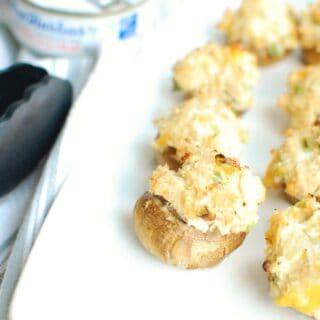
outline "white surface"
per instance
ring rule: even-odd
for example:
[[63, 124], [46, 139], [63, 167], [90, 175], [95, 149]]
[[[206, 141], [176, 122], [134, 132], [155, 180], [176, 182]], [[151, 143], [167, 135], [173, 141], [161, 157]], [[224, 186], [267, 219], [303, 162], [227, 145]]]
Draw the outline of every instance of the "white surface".
[[[220, 9], [210, 10], [199, 7], [193, 9], [192, 14], [165, 27], [156, 39], [150, 40], [143, 53], [133, 61], [124, 61], [119, 55], [117, 64], [106, 51], [92, 80], [78, 103], [86, 106], [90, 111], [83, 121], [83, 129], [87, 134], [81, 142], [83, 148], [77, 166], [53, 207], [36, 243], [19, 284], [11, 310], [11, 320], [100, 319], [209, 319], [224, 319], [295, 320], [307, 318], [291, 310], [275, 307], [269, 297], [266, 279], [261, 267], [264, 249], [264, 233], [268, 226], [267, 221], [273, 209], [287, 207], [288, 203], [275, 192], [269, 193], [266, 203], [261, 206], [259, 224], [247, 238], [243, 245], [215, 268], [204, 270], [186, 271], [161, 263], [145, 251], [136, 239], [132, 225], [132, 210], [135, 200], [147, 189], [147, 177], [155, 166], [150, 144], [156, 133], [151, 120], [167, 111], [180, 98], [171, 91], [170, 70], [174, 62], [188, 51], [203, 43], [212, 36], [213, 15], [222, 14]], [[284, 61], [262, 71], [262, 77], [256, 92], [256, 105], [243, 119], [250, 132], [250, 143], [245, 149], [242, 163], [249, 164], [256, 174], [263, 175], [270, 156], [269, 150], [278, 146], [283, 139], [282, 132], [287, 122], [286, 117], [276, 105], [276, 99], [284, 90], [288, 72], [298, 66], [298, 58], [293, 56]]]

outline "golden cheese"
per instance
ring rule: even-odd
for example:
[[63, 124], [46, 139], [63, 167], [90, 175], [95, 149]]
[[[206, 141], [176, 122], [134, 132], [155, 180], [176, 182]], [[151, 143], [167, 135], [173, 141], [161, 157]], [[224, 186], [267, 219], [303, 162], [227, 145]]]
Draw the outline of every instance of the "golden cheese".
[[182, 167], [177, 172], [169, 169], [167, 166], [160, 166], [155, 170], [150, 178], [150, 191], [156, 195], [161, 196], [169, 202], [175, 209], [178, 215], [187, 223], [205, 232], [217, 228], [223, 235], [231, 233], [249, 232], [252, 227], [258, 220], [257, 209], [258, 211], [258, 204], [265, 200], [265, 189], [260, 179], [252, 174], [248, 168], [239, 166], [237, 162], [215, 153], [198, 153], [197, 155], [193, 155], [183, 163]]
[[[310, 316], [314, 316], [316, 311], [320, 310], [320, 283], [316, 285], [311, 284], [305, 288], [298, 288], [289, 292], [284, 296], [279, 297], [275, 301], [276, 304], [282, 307], [292, 307], [301, 312]], [[320, 320], [320, 317], [315, 318]]]
[[280, 97], [279, 102], [280, 107], [291, 116], [291, 126], [295, 128], [304, 128], [318, 123], [320, 119], [320, 66], [308, 66], [296, 71], [294, 71], [289, 75], [288, 82], [288, 90], [286, 94]]
[[175, 65], [174, 70], [174, 82], [182, 91], [193, 94], [204, 87], [217, 91], [218, 89], [222, 92], [226, 91], [234, 101], [238, 112], [244, 111], [252, 105], [252, 87], [256, 84], [259, 75], [256, 58], [252, 54], [238, 46], [221, 46], [214, 43], [210, 43], [190, 53], [182, 60]]
[[266, 241], [267, 241], [265, 269], [267, 271], [270, 284], [270, 292], [277, 305], [284, 307], [291, 307], [301, 312], [314, 317], [320, 320], [320, 204], [314, 196], [308, 196], [303, 200], [283, 211], [275, 211], [270, 220], [270, 227], [266, 234]]

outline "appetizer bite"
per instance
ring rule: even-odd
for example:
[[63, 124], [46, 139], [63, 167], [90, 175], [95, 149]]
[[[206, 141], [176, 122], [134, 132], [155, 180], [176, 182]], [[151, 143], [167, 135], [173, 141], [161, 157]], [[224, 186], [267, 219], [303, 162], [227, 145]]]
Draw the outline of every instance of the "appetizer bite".
[[265, 185], [268, 187], [283, 189], [291, 201], [295, 202], [304, 198], [310, 193], [320, 197], [320, 128], [315, 126], [300, 130], [288, 129], [286, 133], [287, 136], [285, 141], [279, 149], [272, 151], [273, 156], [266, 173], [265, 180]]
[[282, 307], [290, 307], [295, 309], [318, 320], [320, 319], [320, 205], [315, 196], [308, 196], [308, 197], [283, 211], [275, 211], [270, 220], [270, 227], [266, 234], [266, 240], [267, 244], [266, 253], [266, 259], [263, 265], [264, 270], [267, 272], [270, 285], [270, 293], [276, 304]]
[[210, 153], [191, 155], [178, 171], [170, 170], [168, 166], [160, 166], [155, 170], [150, 178], [150, 191], [146, 193], [137, 201], [134, 211], [134, 219], [135, 229], [139, 239], [145, 248], [155, 256], [165, 262], [185, 268], [195, 268], [212, 266], [218, 263], [227, 255], [241, 245], [246, 235], [258, 221], [258, 204], [265, 200], [265, 189], [259, 178], [253, 175], [247, 167], [242, 167], [235, 161], [220, 154]]
[[299, 33], [301, 46], [303, 50], [303, 62], [307, 64], [316, 64], [320, 63], [320, 2], [319, 0], [315, 2], [308, 4], [307, 9], [302, 12], [300, 18], [299, 29]]
[[226, 34], [227, 42], [232, 43], [240, 44], [257, 55], [260, 66], [269, 64], [281, 59], [298, 46], [296, 18], [290, 6], [284, 1], [280, 0], [243, 0], [241, 7], [236, 11], [227, 10], [219, 26], [219, 28]]
[[236, 45], [230, 46], [221, 46], [214, 43], [210, 43], [202, 47], [197, 49], [190, 53], [182, 60], [177, 63], [174, 68], [174, 76], [173, 80], [175, 89], [180, 90], [190, 96], [195, 94], [204, 87], [207, 92], [211, 90], [224, 92], [228, 92], [229, 99], [234, 105], [234, 111], [240, 114], [246, 111], [253, 103], [252, 92], [253, 86], [257, 83], [259, 74], [255, 56], [240, 47]]
[[158, 127], [159, 132], [157, 137], [153, 144], [157, 160], [162, 164], [168, 164], [171, 169], [177, 170], [181, 165], [186, 155], [200, 152], [214, 150], [229, 157], [238, 157], [241, 149], [241, 144], [247, 142], [248, 138], [247, 132], [242, 125], [240, 121], [231, 110], [228, 103], [224, 100], [226, 97], [218, 92], [214, 95], [207, 95], [204, 93], [195, 97], [186, 100], [172, 110], [170, 115], [164, 118], [160, 118], [155, 122]]
[[279, 98], [279, 103], [280, 107], [291, 116], [291, 127], [296, 128], [305, 128], [305, 127], [319, 124], [320, 118], [320, 66], [309, 66], [293, 72], [289, 75], [288, 82], [288, 90], [286, 94]]

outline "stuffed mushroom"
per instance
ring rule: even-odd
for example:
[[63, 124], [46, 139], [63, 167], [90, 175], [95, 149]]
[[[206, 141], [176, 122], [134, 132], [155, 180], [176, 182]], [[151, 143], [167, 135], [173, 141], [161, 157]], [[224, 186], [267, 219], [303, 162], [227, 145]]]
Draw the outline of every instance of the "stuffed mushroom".
[[288, 82], [288, 89], [287, 93], [280, 97], [279, 102], [280, 107], [291, 116], [291, 127], [300, 129], [310, 126], [320, 124], [320, 66], [308, 66], [296, 71], [294, 71], [289, 75]]
[[219, 27], [226, 35], [228, 43], [233, 43], [240, 44], [257, 55], [260, 66], [272, 63], [283, 58], [290, 52], [297, 47], [298, 42], [297, 31], [297, 24], [295, 15], [291, 7], [284, 1], [280, 0], [243, 0], [241, 7], [236, 11], [227, 10]]
[[189, 154], [193, 154], [199, 152], [215, 150], [230, 157], [239, 157], [242, 143], [247, 142], [248, 135], [240, 121], [234, 114], [231, 109], [231, 105], [224, 101], [224, 96], [217, 92], [213, 95], [202, 94], [186, 100], [172, 110], [169, 116], [156, 120], [156, 124], [159, 132], [157, 137], [153, 144], [156, 156], [158, 160], [161, 164], [167, 163], [171, 169], [178, 169], [183, 161]]
[[175, 65], [173, 78], [175, 89], [180, 90], [189, 95], [196, 95], [201, 90], [206, 90], [209, 94], [212, 89], [214, 92], [218, 90], [225, 93], [234, 106], [234, 111], [239, 114], [244, 112], [253, 104], [252, 90], [254, 86], [258, 81], [259, 73], [255, 56], [238, 45], [227, 46], [223, 46], [213, 43], [208, 44], [193, 51]]
[[282, 211], [275, 211], [270, 220], [270, 227], [266, 234], [266, 240], [267, 244], [266, 253], [266, 259], [263, 265], [264, 270], [267, 272], [270, 286], [270, 293], [276, 304], [282, 307], [290, 307], [295, 309], [318, 320], [320, 319], [320, 204], [316, 197], [312, 196], [308, 196], [294, 206]]
[[241, 245], [246, 235], [257, 222], [258, 218], [257, 212], [259, 203], [263, 202], [265, 195], [265, 189], [259, 178], [253, 175], [247, 167], [241, 167], [236, 161], [215, 153], [207, 153], [190, 156], [178, 171], [171, 170], [168, 166], [159, 166], [150, 177], [150, 190], [137, 201], [134, 211], [134, 222], [137, 235], [144, 247], [155, 256], [165, 262], [185, 268], [196, 268], [213, 266], [219, 262], [227, 255]]
[[287, 136], [285, 141], [279, 149], [272, 151], [273, 156], [266, 173], [265, 180], [265, 185], [268, 187], [282, 189], [293, 203], [304, 198], [310, 193], [320, 197], [320, 127], [314, 126], [302, 130], [288, 129], [286, 133]]

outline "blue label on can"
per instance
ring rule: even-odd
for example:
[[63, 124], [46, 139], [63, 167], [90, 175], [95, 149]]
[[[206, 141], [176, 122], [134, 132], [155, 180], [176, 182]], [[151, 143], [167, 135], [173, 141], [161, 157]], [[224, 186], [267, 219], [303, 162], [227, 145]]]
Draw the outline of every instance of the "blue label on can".
[[119, 39], [122, 40], [124, 40], [136, 34], [137, 28], [138, 17], [137, 13], [134, 14], [129, 16], [123, 17], [120, 21]]

